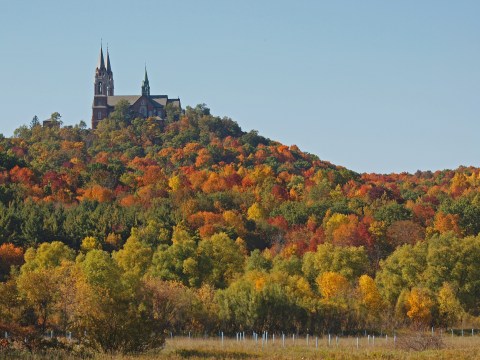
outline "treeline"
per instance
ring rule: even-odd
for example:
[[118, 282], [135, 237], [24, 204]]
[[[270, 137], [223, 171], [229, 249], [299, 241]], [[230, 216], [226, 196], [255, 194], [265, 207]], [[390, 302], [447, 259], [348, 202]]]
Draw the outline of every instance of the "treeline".
[[[196, 239], [184, 229], [177, 225], [174, 229], [170, 244], [161, 245], [155, 250], [143, 240], [144, 233], [136, 228], [120, 250], [111, 253], [101, 250], [102, 244], [93, 237], [85, 237], [78, 252], [60, 242], [43, 243], [37, 248], [28, 248], [24, 255], [25, 263], [17, 270], [13, 270], [8, 280], [0, 284], [0, 329], [21, 338], [53, 332], [62, 334], [73, 333], [76, 341], [102, 351], [138, 352], [163, 345], [166, 332], [180, 333], [214, 334], [220, 331], [232, 334], [239, 331], [314, 333], [357, 333], [365, 331], [392, 331], [406, 326], [425, 327], [435, 326], [448, 327], [465, 320], [472, 321], [479, 309], [478, 292], [480, 288], [480, 236], [460, 239], [451, 234], [436, 236], [418, 244], [401, 246], [382, 262], [374, 280], [367, 253], [363, 247], [342, 247], [321, 243], [315, 252], [308, 252], [301, 258], [294, 255], [288, 257], [255, 250], [248, 255], [243, 243], [231, 240], [227, 234], [219, 233], [204, 239]], [[5, 244], [0, 247], [1, 257], [18, 264], [24, 259], [21, 249]]]
[[[405, 326], [452, 325], [479, 315], [478, 236], [480, 232], [480, 170], [475, 168], [385, 175], [359, 174], [328, 163], [293, 146], [286, 146], [252, 132], [245, 132], [231, 119], [212, 116], [205, 105], [185, 109], [185, 114], [174, 114], [165, 121], [133, 119], [126, 103], [120, 103], [115, 112], [92, 132], [82, 123], [72, 127], [62, 126], [59, 113], [52, 114], [51, 126], [43, 127], [37, 121], [17, 129], [13, 138], [0, 137], [0, 275], [2, 296], [1, 327], [20, 329], [77, 329], [78, 333], [98, 324], [86, 321], [82, 313], [87, 306], [98, 307], [98, 316], [110, 317], [101, 297], [84, 303], [82, 291], [109, 295], [110, 305], [123, 304], [122, 314], [139, 323], [151, 321], [150, 334], [161, 334], [163, 330], [213, 332], [219, 330], [345, 331]], [[24, 285], [38, 274], [54, 280], [47, 314], [30, 296]], [[59, 287], [62, 279], [70, 282], [71, 297], [65, 295]], [[141, 343], [121, 346], [131, 349], [149, 345]], [[58, 301], [72, 300], [72, 307], [58, 305]], [[112, 277], [100, 275], [109, 266]], [[89, 341], [105, 348], [99, 339]], [[39, 297], [45, 295], [38, 289], [32, 291]], [[86, 330], [92, 337], [97, 332]]]

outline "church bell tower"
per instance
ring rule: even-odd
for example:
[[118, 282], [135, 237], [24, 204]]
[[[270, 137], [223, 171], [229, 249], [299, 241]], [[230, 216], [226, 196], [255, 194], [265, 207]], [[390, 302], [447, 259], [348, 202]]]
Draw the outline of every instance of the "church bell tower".
[[145, 72], [144, 79], [142, 83], [142, 95], [149, 96], [150, 96], [150, 89], [148, 77], [146, 66], [145, 67]]
[[111, 65], [109, 56], [108, 47], [107, 48], [107, 57], [106, 66], [105, 64], [103, 52], [103, 47], [101, 46], [98, 64], [95, 71], [94, 88], [94, 99], [92, 109], [92, 128], [95, 129], [100, 121], [108, 116], [107, 97], [114, 95], [114, 88], [113, 73], [111, 69]]

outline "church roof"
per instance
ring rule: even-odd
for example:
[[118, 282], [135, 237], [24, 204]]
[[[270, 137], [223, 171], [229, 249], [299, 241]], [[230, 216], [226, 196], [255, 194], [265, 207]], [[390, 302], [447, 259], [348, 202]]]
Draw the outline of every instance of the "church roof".
[[121, 100], [125, 100], [127, 101], [132, 105], [142, 96], [140, 95], [121, 95], [119, 96], [108, 96], [107, 98], [107, 102], [108, 106], [110, 106], [115, 107]]
[[[117, 96], [107, 96], [107, 106], [115, 107], [121, 100], [126, 100], [132, 105], [136, 103], [143, 95], [121, 95]], [[165, 107], [168, 103], [172, 103], [180, 107], [180, 99], [169, 99], [167, 95], [153, 95], [149, 96], [145, 96], [159, 105]]]
[[149, 97], [155, 102], [163, 106], [167, 106], [166, 105], [168, 101], [168, 96], [166, 95], [154, 95]]
[[180, 99], [178, 98], [176, 99], [168, 99], [168, 103], [170, 103], [180, 108], [181, 108], [181, 106]]

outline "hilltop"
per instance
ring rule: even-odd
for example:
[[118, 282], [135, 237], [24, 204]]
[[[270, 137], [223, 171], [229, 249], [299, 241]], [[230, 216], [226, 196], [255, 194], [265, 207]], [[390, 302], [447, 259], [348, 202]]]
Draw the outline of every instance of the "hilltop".
[[[113, 234], [121, 236], [117, 248], [127, 239], [133, 226], [143, 226], [153, 220], [170, 235], [174, 226], [181, 223], [198, 236], [205, 238], [223, 230], [233, 239], [239, 236], [248, 243], [248, 250], [276, 246], [276, 250], [301, 255], [327, 240], [339, 245], [351, 245], [377, 248], [377, 257], [384, 257], [398, 245], [415, 242], [433, 234], [452, 230], [458, 235], [476, 235], [480, 230], [480, 207], [476, 206], [480, 172], [477, 168], [461, 168], [453, 170], [382, 175], [376, 174], [359, 174], [304, 152], [294, 145], [288, 146], [261, 136], [255, 131], [245, 132], [231, 119], [212, 116], [204, 104], [188, 109], [180, 121], [173, 120], [173, 116], [165, 121], [130, 119], [127, 106], [121, 106], [93, 132], [83, 124], [68, 127], [34, 124], [18, 128], [13, 138], [1, 138], [1, 155], [0, 216], [6, 219], [15, 207], [15, 217], [5, 222], [0, 242], [12, 242], [23, 247], [59, 239], [77, 250], [84, 236], [95, 236], [103, 243], [108, 236]], [[85, 211], [89, 213], [89, 220], [76, 223]], [[399, 220], [408, 231], [403, 233], [396, 228]], [[378, 231], [384, 234], [382, 244], [378, 244]], [[161, 219], [155, 212], [163, 212]], [[336, 217], [339, 223], [331, 224]]]
[[[317, 204], [303, 201], [306, 182], [308, 188], [324, 178], [327, 188], [359, 178], [358, 174], [320, 160], [316, 156], [302, 152], [297, 146], [286, 146], [261, 136], [256, 131], [244, 132], [232, 119], [213, 117], [204, 105], [188, 109], [180, 121], [169, 120], [165, 121], [130, 119], [127, 108], [119, 108], [110, 118], [101, 122], [97, 130], [90, 130], [80, 125], [72, 127], [34, 125], [21, 127], [15, 131], [15, 137], [1, 140], [2, 156], [0, 165], [2, 169], [1, 198], [5, 213], [12, 206], [27, 210], [26, 218], [36, 218], [35, 225], [44, 224], [45, 228], [26, 231], [15, 229], [15, 221], [4, 231], [2, 241], [28, 246], [47, 241], [60, 240], [77, 249], [85, 236], [96, 236], [102, 241], [110, 234], [121, 235], [120, 246], [128, 237], [133, 226], [146, 225], [152, 217], [170, 234], [173, 226], [182, 223], [202, 237], [209, 236], [218, 231], [228, 231], [234, 238], [241, 235], [251, 248], [271, 246], [269, 233], [277, 226], [267, 224], [268, 218], [287, 219], [291, 226], [305, 224], [309, 216], [314, 214], [320, 222], [327, 207], [316, 208]], [[80, 224], [72, 223], [69, 214], [88, 211], [90, 216], [99, 217]], [[161, 221], [153, 214], [164, 209], [165, 217]], [[63, 228], [67, 225], [77, 230], [74, 234]], [[49, 228], [49, 224], [56, 224], [55, 229]], [[60, 217], [48, 221], [51, 216]]]

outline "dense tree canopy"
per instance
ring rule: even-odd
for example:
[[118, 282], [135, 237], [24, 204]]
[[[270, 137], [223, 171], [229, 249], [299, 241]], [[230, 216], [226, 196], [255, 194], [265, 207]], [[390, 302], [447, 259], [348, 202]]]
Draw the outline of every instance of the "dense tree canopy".
[[16, 130], [13, 138], [0, 138], [0, 324], [28, 326], [44, 331], [51, 328], [86, 333], [90, 345], [105, 351], [132, 352], [162, 344], [165, 329], [176, 331], [294, 330], [353, 331], [370, 327], [393, 327], [401, 324], [448, 325], [480, 315], [480, 169], [463, 167], [453, 170], [382, 175], [359, 174], [329, 163], [299, 149], [260, 136], [256, 131], [244, 132], [232, 119], [213, 116], [204, 104], [162, 120], [133, 118], [123, 103], [93, 131], [83, 125], [62, 126], [58, 112], [52, 115], [57, 125], [43, 128], [37, 121]]

